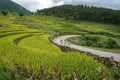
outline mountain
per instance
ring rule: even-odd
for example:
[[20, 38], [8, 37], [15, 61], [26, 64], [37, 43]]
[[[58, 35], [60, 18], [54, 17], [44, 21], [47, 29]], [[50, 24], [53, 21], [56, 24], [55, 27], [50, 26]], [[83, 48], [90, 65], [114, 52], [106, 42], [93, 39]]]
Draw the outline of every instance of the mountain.
[[30, 14], [30, 11], [26, 9], [18, 4], [10, 0], [0, 0], [0, 11], [4, 10], [5, 11], [16, 13], [29, 14]]
[[40, 15], [44, 15], [53, 16], [62, 17], [68, 20], [70, 19], [79, 20], [93, 21], [96, 22], [108, 23], [112, 24], [110, 23], [115, 24], [120, 24], [120, 10], [115, 10], [104, 8], [100, 8], [92, 6], [80, 5], [75, 5], [77, 6], [73, 5], [61, 5], [63, 6], [58, 6], [46, 9], [40, 10], [39, 10], [36, 12]]

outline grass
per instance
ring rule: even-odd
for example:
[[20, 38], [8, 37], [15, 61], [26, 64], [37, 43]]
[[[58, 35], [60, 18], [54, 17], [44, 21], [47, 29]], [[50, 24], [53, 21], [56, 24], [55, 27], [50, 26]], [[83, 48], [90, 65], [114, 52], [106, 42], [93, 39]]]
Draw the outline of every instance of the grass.
[[[18, 73], [22, 70], [17, 69], [16, 64], [22, 68], [22, 69], [26, 68], [29, 73], [35, 73], [36, 77], [39, 73], [40, 66], [42, 66], [45, 68], [47, 75], [52, 75], [53, 69], [56, 65], [62, 74], [62, 80], [65, 80], [65, 78], [70, 77], [77, 68], [79, 72], [79, 78], [82, 79], [87, 78], [84, 80], [98, 80], [100, 75], [96, 69], [99, 67], [103, 67], [104, 69], [104, 76], [109, 80], [113, 80], [113, 76], [112, 71], [108, 68], [106, 68], [103, 64], [96, 61], [94, 59], [83, 54], [78, 52], [63, 52], [56, 46], [49, 41], [49, 37], [52, 35], [55, 35], [59, 33], [64, 34], [91, 34], [104, 31], [102, 32], [108, 33], [113, 35], [117, 35], [117, 36], [112, 38], [119, 39], [119, 27], [115, 25], [103, 24], [90, 22], [86, 22], [80, 21], [82, 22], [74, 21], [67, 21], [63, 19], [59, 18], [52, 17], [46, 16], [37, 16], [37, 15], [22, 17], [10, 15], [6, 17], [0, 16], [1, 19], [0, 24], [7, 24], [7, 27], [2, 26], [1, 28], [0, 26], [0, 36], [4, 36], [5, 37], [0, 37], [0, 76], [1, 74], [0, 80], [9, 80], [10, 78], [10, 72], [15, 70], [16, 74], [17, 80], [24, 80], [24, 76]], [[50, 76], [47, 76], [48, 80], [50, 80]], [[107, 33], [106, 37], [110, 36]], [[104, 34], [99, 33], [97, 34], [102, 35]], [[94, 29], [90, 29], [93, 28], [94, 26]], [[116, 27], [117, 29], [113, 28]], [[110, 26], [111, 28], [108, 27]]]
[[[1, 66], [1, 69], [6, 68], [13, 70], [14, 70], [15, 66], [12, 64], [18, 64], [25, 67], [30, 71], [28, 72], [33, 72], [37, 74], [38, 74], [40, 66], [44, 66], [48, 73], [49, 74], [51, 74], [52, 70], [54, 66], [58, 66], [58, 67], [63, 74], [64, 75], [69, 75], [66, 73], [72, 74], [72, 72], [76, 69], [80, 70], [78, 71], [84, 74], [84, 70], [87, 69], [88, 69], [88, 78], [94, 79], [98, 78], [97, 76], [99, 75], [96, 70], [97, 67], [102, 66], [102, 67], [104, 66], [96, 61], [95, 61], [91, 58], [81, 54], [81, 55], [76, 52], [70, 53], [65, 53], [60, 51], [55, 45], [51, 44], [48, 40], [49, 35], [43, 35], [41, 36], [39, 35], [27, 38], [23, 40], [18, 44], [20, 46], [16, 46], [12, 41], [15, 39], [25, 35], [26, 34], [18, 34], [14, 36], [9, 36], [2, 39], [6, 39], [6, 41], [3, 41], [1, 38], [2, 42], [3, 43], [0, 43], [2, 45], [2, 49], [0, 45], [1, 57], [2, 61], [1, 65], [4, 65], [4, 63], [8, 63], [4, 66], [5, 67]], [[110, 77], [110, 72], [105, 69], [105, 77], [106, 75]], [[4, 75], [9, 75], [7, 74], [1, 74]], [[91, 74], [91, 73], [95, 73], [96, 74]], [[9, 79], [7, 76], [6, 79]], [[4, 44], [8, 44], [4, 46]], [[94, 64], [94, 66], [92, 65], [90, 64]], [[83, 60], [86, 59], [87, 61]], [[6, 50], [7, 48], [7, 52]], [[8, 65], [10, 66], [7, 66]], [[64, 76], [63, 77], [64, 79]]]
[[[113, 38], [113, 37], [106, 37], [106, 36], [101, 36], [101, 35], [91, 35], [91, 39], [92, 37], [96, 37], [98, 40], [96, 40], [97, 42], [94, 41], [93, 40], [88, 40], [93, 43], [89, 45], [87, 44], [86, 43], [87, 40], [85, 41], [85, 40], [81, 39], [81, 37], [72, 37], [67, 40], [70, 41], [72, 43], [76, 44], [77, 45], [83, 46], [89, 48], [97, 49], [98, 50], [108, 51], [108, 52], [115, 52], [115, 53], [120, 53], [120, 50], [119, 47], [117, 47], [117, 45], [120, 46], [120, 40], [118, 38]], [[117, 44], [115, 48], [105, 48], [103, 47], [104, 41], [106, 41], [107, 39], [112, 39], [116, 41], [116, 44]], [[87, 35], [88, 36], [88, 35]], [[90, 35], [89, 36], [90, 36]], [[94, 43], [94, 44], [93, 44]], [[99, 44], [99, 45], [98, 45]]]

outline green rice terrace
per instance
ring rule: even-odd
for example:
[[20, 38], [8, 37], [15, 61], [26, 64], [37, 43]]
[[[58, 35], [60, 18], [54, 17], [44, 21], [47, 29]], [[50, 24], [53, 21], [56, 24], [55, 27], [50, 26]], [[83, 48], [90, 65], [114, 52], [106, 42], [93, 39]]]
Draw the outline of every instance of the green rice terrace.
[[[116, 68], [109, 66], [112, 64], [109, 62], [103, 63], [99, 60], [97, 60], [92, 57], [87, 55], [82, 52], [74, 51], [62, 51], [59, 47], [55, 45], [50, 41], [50, 37], [53, 37], [61, 35], [67, 35], [74, 34], [87, 36], [87, 35], [91, 36], [95, 35], [101, 38], [108, 39], [106, 38], [111, 38], [115, 40], [115, 45], [110, 48], [110, 50], [108, 45], [107, 51], [116, 52], [120, 53], [120, 27], [116, 25], [99, 23], [83, 21], [66, 20], [62, 18], [51, 17], [47, 16], [40, 16], [36, 15], [20, 17], [21, 16], [12, 16], [14, 15], [2, 16], [1, 14], [0, 19], [0, 80], [119, 80], [120, 78], [120, 69], [118, 65]], [[97, 45], [93, 46], [91, 41], [91, 45], [86, 45], [89, 46], [96, 47]], [[105, 47], [101, 46], [101, 50], [105, 49], [103, 48]], [[76, 41], [72, 40], [70, 40], [74, 43]], [[100, 40], [104, 42], [104, 41], [105, 40], [101, 39]], [[99, 43], [101, 41], [98, 41], [98, 45]], [[80, 42], [79, 45], [81, 45]], [[78, 40], [80, 39], [79, 37]]]

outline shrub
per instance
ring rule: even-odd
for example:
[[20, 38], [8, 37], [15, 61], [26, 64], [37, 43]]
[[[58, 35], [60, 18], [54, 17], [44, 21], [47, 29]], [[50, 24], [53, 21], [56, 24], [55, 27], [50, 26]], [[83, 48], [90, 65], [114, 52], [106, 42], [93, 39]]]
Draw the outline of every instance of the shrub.
[[8, 14], [8, 12], [6, 11], [2, 11], [2, 14], [5, 16], [9, 15]]
[[22, 17], [25, 15], [23, 13], [19, 13], [19, 16]]
[[89, 40], [88, 39], [85, 43], [85, 45], [90, 46], [92, 46], [93, 42]]
[[99, 37], [95, 36], [81, 36], [80, 38], [83, 40], [87, 40], [85, 41], [89, 40], [95, 42], [97, 42], [99, 39]]
[[116, 48], [117, 46], [117, 42], [114, 40], [110, 38], [109, 38], [103, 42], [103, 48]]
[[99, 38], [98, 36], [88, 36], [90, 35], [87, 36], [83, 35], [79, 38], [83, 41], [82, 45], [91, 46], [97, 46], [98, 44], [97, 45]]
[[82, 41], [82, 43], [81, 44], [85, 46], [91, 46], [95, 47], [108, 48], [118, 48], [119, 46], [115, 40], [110, 38], [109, 38], [105, 40], [103, 39], [103, 42], [99, 40], [103, 38], [97, 36], [92, 36], [86, 35], [88, 36], [83, 35], [85, 36], [81, 36], [80, 38]]

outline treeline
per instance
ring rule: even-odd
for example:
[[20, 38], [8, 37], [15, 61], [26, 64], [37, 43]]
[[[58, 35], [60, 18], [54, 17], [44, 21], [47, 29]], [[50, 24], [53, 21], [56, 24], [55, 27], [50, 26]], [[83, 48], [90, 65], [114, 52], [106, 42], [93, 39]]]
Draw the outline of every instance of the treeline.
[[13, 15], [17, 15], [21, 17], [22, 17], [26, 15], [23, 13], [17, 13], [13, 12], [13, 13], [8, 11], [2, 10], [1, 12], [0, 10], [0, 15], [6, 16], [10, 14]]
[[63, 17], [68, 20], [71, 19], [78, 20], [82, 20], [93, 21], [98, 22], [109, 23], [116, 24], [120, 24], [120, 10], [115, 10], [104, 8], [99, 8], [92, 6], [80, 5], [74, 6], [76, 5], [61, 5], [63, 6], [59, 6], [47, 9], [41, 10], [37, 10], [37, 14], [42, 15], [47, 15], [52, 16]]

